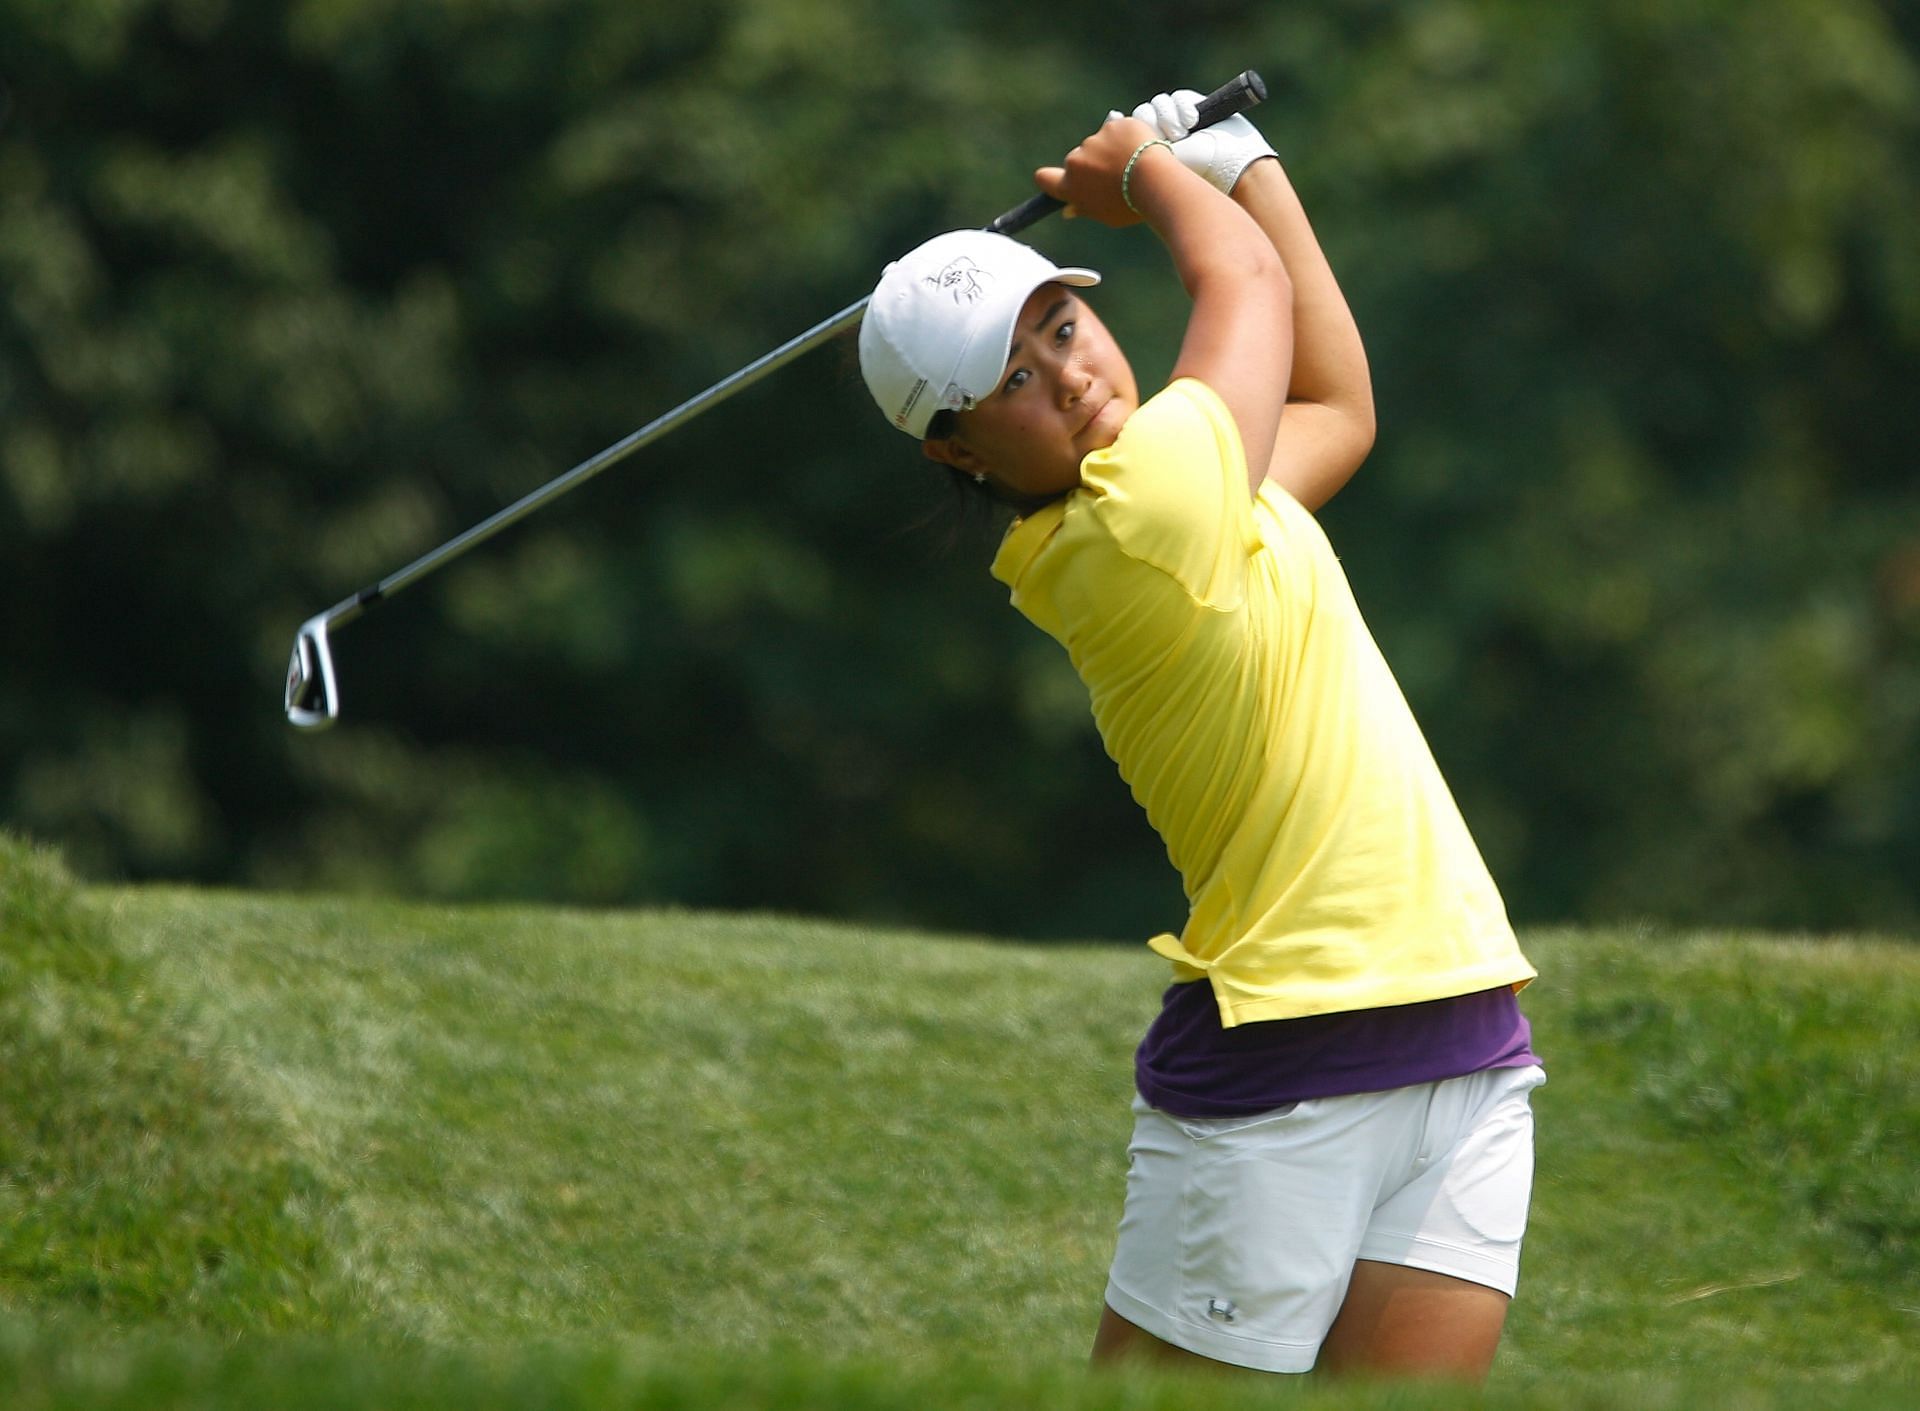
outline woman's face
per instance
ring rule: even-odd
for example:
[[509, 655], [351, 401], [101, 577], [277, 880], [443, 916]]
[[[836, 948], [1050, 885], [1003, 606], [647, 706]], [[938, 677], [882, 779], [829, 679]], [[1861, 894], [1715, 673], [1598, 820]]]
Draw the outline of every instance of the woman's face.
[[1138, 404], [1137, 386], [1125, 356], [1094, 312], [1066, 286], [1046, 283], [1029, 296], [1017, 321], [1009, 357], [998, 387], [971, 410], [958, 413], [950, 440], [923, 442], [927, 456], [970, 473], [982, 473], [1011, 497], [1051, 499], [1078, 486], [1082, 457], [1110, 445]]

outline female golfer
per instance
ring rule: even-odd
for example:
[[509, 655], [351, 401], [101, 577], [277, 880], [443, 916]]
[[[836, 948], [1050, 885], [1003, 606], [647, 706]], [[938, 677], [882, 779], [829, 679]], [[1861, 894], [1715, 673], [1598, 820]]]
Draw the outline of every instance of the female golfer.
[[1334, 1371], [1482, 1378], [1491, 1364], [1515, 1282], [1533, 1171], [1529, 1092], [1543, 1080], [1514, 992], [1531, 978], [1496, 889], [1312, 512], [1337, 491], [1371, 449], [1374, 417], [1367, 366], [1354, 322], [1280, 163], [1244, 118], [1189, 136], [1196, 95], [1181, 92], [1112, 118], [1035, 182], [1077, 214], [1117, 227], [1144, 221], [1163, 242], [1193, 304], [1169, 385], [1143, 402], [1126, 357], [1079, 293], [1099, 277], [980, 231], [941, 235], [887, 267], [859, 335], [863, 373], [884, 414], [944, 467], [1018, 512], [992, 564], [1018, 610], [1064, 645], [1087, 688], [1101, 737], [1181, 873], [1190, 909], [1182, 931], [1148, 943], [1173, 964], [1174, 980], [1136, 1056], [1136, 1118], [1124, 1208], [1094, 1357], [1209, 1361], [1272, 1372]]

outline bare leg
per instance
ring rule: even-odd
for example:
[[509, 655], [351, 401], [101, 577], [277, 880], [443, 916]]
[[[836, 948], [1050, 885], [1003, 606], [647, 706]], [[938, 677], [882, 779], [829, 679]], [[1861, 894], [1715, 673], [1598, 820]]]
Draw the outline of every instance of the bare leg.
[[[1511, 1299], [1487, 1286], [1428, 1271], [1363, 1260], [1356, 1262], [1345, 1301], [1320, 1351], [1314, 1374], [1331, 1377], [1422, 1378], [1482, 1383], [1491, 1368]], [[1104, 1306], [1090, 1361], [1096, 1368], [1126, 1365], [1260, 1375], [1168, 1344]]]
[[1419, 1377], [1480, 1383], [1491, 1368], [1510, 1301], [1507, 1295], [1486, 1286], [1428, 1271], [1364, 1260], [1356, 1262], [1346, 1299], [1321, 1349], [1315, 1372], [1332, 1376]]

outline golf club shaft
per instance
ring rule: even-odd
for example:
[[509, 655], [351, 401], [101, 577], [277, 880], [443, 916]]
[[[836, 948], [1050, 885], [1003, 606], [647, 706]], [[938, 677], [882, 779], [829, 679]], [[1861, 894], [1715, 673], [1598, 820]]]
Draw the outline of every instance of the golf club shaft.
[[[863, 298], [747, 365], [449, 541], [348, 600], [362, 606], [398, 592], [657, 439], [861, 321], [868, 300]], [[335, 625], [348, 619], [335, 617]]]
[[[869, 300], [862, 298], [691, 398], [471, 528], [339, 604], [326, 615], [331, 626], [345, 625], [372, 603], [399, 592], [689, 420], [748, 387], [802, 355], [860, 323]], [[1257, 73], [1249, 69], [1201, 101], [1196, 131], [1264, 100], [1265, 88]], [[989, 223], [987, 230], [1012, 235], [1062, 208], [1063, 202], [1038, 194]]]
[[[305, 729], [325, 728], [338, 714], [338, 703], [328, 633], [357, 619], [370, 605], [399, 592], [655, 440], [860, 322], [870, 300], [864, 297], [657, 418], [471, 528], [307, 621], [297, 635], [287, 678], [287, 711], [290, 721]], [[1258, 74], [1249, 69], [1201, 101], [1195, 129], [1203, 128], [1265, 100], [1266, 89]], [[1010, 236], [1063, 208], [1063, 202], [1038, 194], [995, 219], [985, 229]]]

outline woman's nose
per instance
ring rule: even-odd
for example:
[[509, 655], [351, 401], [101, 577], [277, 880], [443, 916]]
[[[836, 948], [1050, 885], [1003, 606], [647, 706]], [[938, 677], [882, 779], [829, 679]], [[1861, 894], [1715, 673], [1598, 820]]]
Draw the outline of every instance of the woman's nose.
[[1063, 369], [1060, 381], [1061, 402], [1063, 407], [1071, 407], [1084, 396], [1091, 385], [1091, 375], [1077, 362], [1073, 362]]

